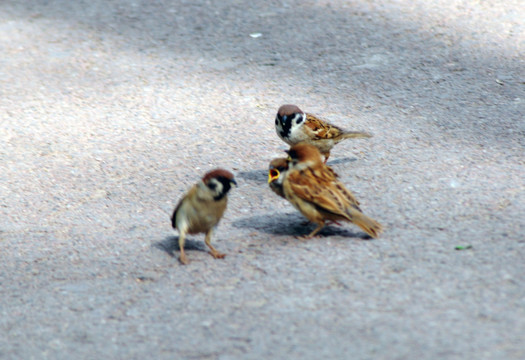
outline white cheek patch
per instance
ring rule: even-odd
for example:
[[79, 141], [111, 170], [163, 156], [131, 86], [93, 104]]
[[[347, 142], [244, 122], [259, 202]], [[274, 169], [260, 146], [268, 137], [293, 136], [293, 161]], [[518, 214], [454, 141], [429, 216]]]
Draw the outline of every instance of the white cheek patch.
[[290, 130], [292, 137], [297, 138], [302, 132], [301, 128], [303, 127], [304, 123], [304, 117], [300, 114], [295, 114], [294, 118], [292, 120], [292, 125]]
[[299, 113], [297, 113], [293, 119], [292, 122], [294, 126], [296, 126], [302, 124], [303, 120], [303, 115]]
[[215, 186], [214, 191], [213, 189], [214, 196], [216, 196], [222, 193], [223, 189], [223, 184], [219, 181], [215, 179], [210, 180], [212, 181]]
[[223, 184], [220, 182], [219, 181], [216, 189], [216, 194], [221, 194], [223, 191]]
[[[303, 129], [303, 127], [305, 123], [303, 114], [296, 114], [294, 118], [292, 120], [292, 125], [290, 131], [290, 140], [294, 143], [296, 143], [302, 141], [308, 141], [309, 139], [308, 135], [307, 134]], [[297, 122], [300, 121], [299, 123]]]

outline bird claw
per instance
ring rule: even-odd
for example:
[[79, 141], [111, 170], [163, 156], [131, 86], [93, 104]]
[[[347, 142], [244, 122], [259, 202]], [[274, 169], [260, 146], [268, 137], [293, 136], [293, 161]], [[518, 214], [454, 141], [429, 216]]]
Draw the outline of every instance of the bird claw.
[[179, 262], [180, 260], [181, 264], [185, 265], [189, 264], [189, 261], [185, 254], [182, 254], [179, 258]]
[[210, 254], [216, 259], [221, 259], [225, 258], [226, 254], [225, 253], [221, 253], [217, 251], [213, 252], [215, 251], [210, 251]]

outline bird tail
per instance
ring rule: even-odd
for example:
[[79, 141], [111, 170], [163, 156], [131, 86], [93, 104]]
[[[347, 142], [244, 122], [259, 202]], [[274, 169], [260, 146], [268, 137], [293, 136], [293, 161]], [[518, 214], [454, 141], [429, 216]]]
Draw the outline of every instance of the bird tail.
[[372, 134], [366, 132], [354, 131], [344, 131], [344, 132], [341, 137], [342, 139], [357, 138], [369, 138], [373, 136]]
[[383, 230], [383, 226], [375, 220], [364, 214], [360, 211], [356, 209], [351, 208], [348, 214], [352, 222], [361, 228], [361, 229], [374, 238], [377, 238]]

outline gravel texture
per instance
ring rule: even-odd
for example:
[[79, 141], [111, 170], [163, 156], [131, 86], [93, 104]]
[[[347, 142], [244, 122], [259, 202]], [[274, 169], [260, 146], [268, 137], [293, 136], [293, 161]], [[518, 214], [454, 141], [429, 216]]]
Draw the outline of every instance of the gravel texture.
[[[0, 299], [0, 359], [525, 359], [525, 3], [521, 0], [277, 1], [5, 0], [0, 3]], [[292, 102], [345, 128], [373, 132], [373, 139], [341, 142], [332, 152], [330, 163], [361, 202], [366, 213], [382, 222], [387, 231], [377, 240], [366, 239], [356, 226], [328, 226], [318, 238], [303, 242], [294, 237], [312, 229], [292, 206], [272, 193], [265, 182], [268, 161], [287, 147], [275, 134], [273, 122], [278, 106]], [[170, 214], [183, 193], [209, 169], [222, 166], [235, 172], [239, 186], [231, 192], [229, 207], [212, 240], [228, 256], [216, 261], [206, 251], [202, 234], [188, 239], [190, 266], [178, 264], [177, 236], [170, 226]], [[472, 249], [454, 250], [471, 244]]]

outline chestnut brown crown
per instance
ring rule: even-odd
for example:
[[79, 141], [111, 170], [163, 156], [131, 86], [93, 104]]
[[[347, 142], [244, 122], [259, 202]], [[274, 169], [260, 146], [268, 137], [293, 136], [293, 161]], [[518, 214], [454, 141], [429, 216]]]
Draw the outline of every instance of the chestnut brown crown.
[[293, 163], [310, 161], [315, 164], [322, 163], [322, 159], [321, 154], [315, 146], [302, 142], [291, 147], [287, 152], [290, 158]]
[[280, 108], [278, 110], [278, 116], [282, 117], [285, 116], [289, 116], [293, 114], [299, 113], [303, 113], [303, 112], [298, 106], [291, 104], [287, 104], [280, 106]]
[[206, 173], [202, 179], [203, 183], [208, 187], [213, 194], [214, 200], [218, 201], [223, 199], [231, 189], [231, 184], [237, 185], [237, 184], [232, 173], [226, 170], [219, 168]]
[[215, 178], [223, 178], [230, 181], [234, 179], [234, 175], [230, 172], [224, 169], [219, 168], [210, 171], [206, 173], [202, 179], [203, 183], [208, 183], [210, 179]]

